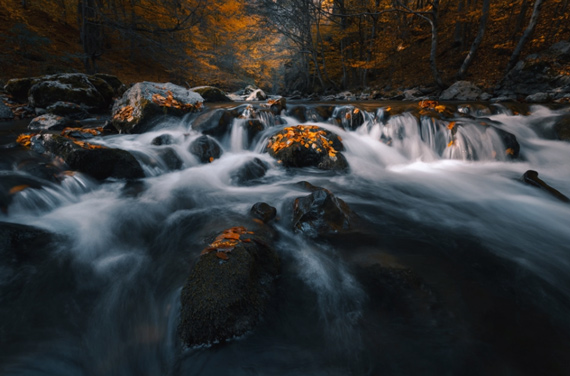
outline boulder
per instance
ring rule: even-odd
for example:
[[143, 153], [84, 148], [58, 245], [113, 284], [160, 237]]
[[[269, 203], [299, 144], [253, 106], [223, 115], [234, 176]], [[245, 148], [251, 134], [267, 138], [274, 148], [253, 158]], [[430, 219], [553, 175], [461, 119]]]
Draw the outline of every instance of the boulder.
[[356, 216], [345, 202], [335, 196], [328, 190], [324, 188], [316, 187], [308, 185], [312, 193], [307, 196], [296, 198], [293, 205], [293, 230], [304, 234], [311, 237], [317, 237], [345, 233], [351, 230]]
[[190, 153], [196, 156], [201, 163], [210, 163], [217, 159], [221, 156], [223, 152], [219, 144], [213, 138], [206, 135], [202, 135], [195, 140], [191, 143], [189, 149]]
[[159, 146], [166, 145], [170, 145], [174, 143], [174, 139], [172, 135], [168, 134], [162, 134], [162, 135], [155, 137], [151, 142], [152, 145]]
[[365, 121], [364, 112], [358, 108], [350, 105], [348, 106], [337, 106], [331, 116], [335, 124], [342, 127], [344, 129], [355, 130], [362, 125]]
[[538, 177], [538, 172], [532, 170], [528, 170], [523, 174], [522, 178], [523, 182], [527, 184], [541, 189], [548, 193], [559, 200], [563, 202], [570, 203], [570, 198], [569, 198], [557, 190], [546, 183]]
[[264, 223], [267, 223], [276, 218], [277, 212], [276, 208], [271, 206], [266, 203], [262, 202], [258, 202], [251, 207], [250, 213], [253, 217], [260, 220]]
[[492, 127], [497, 133], [501, 139], [505, 148], [505, 153], [509, 159], [516, 159], [519, 157], [520, 149], [520, 145], [517, 140], [515, 135], [509, 132], [503, 130], [496, 127]]
[[479, 88], [472, 83], [468, 81], [457, 81], [452, 85], [441, 93], [439, 100], [455, 100], [470, 101], [483, 100], [483, 98], [489, 98], [489, 96], [484, 96], [485, 93]]
[[46, 108], [47, 112], [55, 115], [67, 117], [71, 119], [78, 120], [84, 119], [88, 116], [88, 112], [84, 108], [77, 104], [68, 102], [59, 101], [51, 105]]
[[202, 106], [203, 98], [198, 94], [179, 86], [169, 83], [140, 82], [134, 85], [128, 90], [123, 95], [120, 99], [115, 102], [112, 112], [112, 121], [114, 126], [122, 133], [143, 133], [154, 126], [153, 121], [164, 115], [177, 117], [181, 117], [186, 114], [200, 110]]
[[123, 95], [127, 88], [119, 79], [119, 78], [113, 75], [106, 74], [100, 73], [98, 73], [93, 76], [104, 81], [113, 89], [113, 95], [114, 97]]
[[189, 275], [181, 293], [181, 310], [178, 331], [183, 342], [188, 346], [193, 346], [218, 343], [244, 334], [254, 329], [264, 312], [268, 298], [271, 296], [274, 281], [279, 272], [279, 260], [276, 252], [269, 245], [269, 240], [261, 235], [263, 230], [254, 233], [242, 227], [233, 227], [222, 232], [205, 248]]
[[28, 129], [33, 130], [62, 130], [67, 127], [71, 127], [78, 124], [74, 121], [69, 118], [52, 114], [46, 114], [37, 117], [33, 119], [28, 126]]
[[262, 178], [266, 173], [269, 168], [268, 164], [258, 158], [255, 158], [245, 163], [242, 167], [241, 165], [231, 176], [231, 180], [232, 184], [242, 186], [252, 185], [258, 179]]
[[268, 104], [270, 107], [271, 112], [275, 115], [280, 115], [282, 111], [283, 111], [287, 109], [286, 100], [285, 96], [280, 98], [276, 100], [270, 100], [269, 99]]
[[219, 109], [210, 111], [200, 115], [192, 122], [192, 129], [204, 134], [210, 135], [219, 138], [223, 137], [228, 132], [233, 121], [237, 116], [233, 112], [222, 109]]
[[14, 114], [10, 108], [6, 105], [4, 103], [1, 99], [0, 102], [0, 120], [10, 120], [14, 118]]
[[11, 95], [13, 99], [21, 103], [28, 102], [28, 93], [33, 84], [38, 82], [39, 78], [18, 78], [16, 79], [12, 79], [8, 81], [4, 88], [7, 93]]
[[528, 95], [525, 99], [526, 102], [533, 103], [545, 103], [549, 101], [551, 99], [549, 93], [540, 92], [534, 94]]
[[179, 155], [178, 155], [174, 149], [168, 147], [166, 148], [162, 148], [157, 151], [158, 156], [159, 156], [164, 164], [170, 171], [179, 170], [183, 167], [183, 162]]
[[295, 106], [290, 108], [287, 112], [286, 115], [294, 118], [300, 122], [300, 123], [304, 123], [308, 120], [306, 114], [307, 110], [305, 106], [301, 105], [298, 106]]
[[226, 93], [219, 89], [215, 87], [209, 86], [199, 86], [201, 87], [196, 87], [189, 89], [201, 95], [205, 102], [232, 102], [232, 99], [229, 98]]
[[258, 134], [262, 132], [265, 128], [264, 124], [259, 120], [255, 119], [251, 120], [245, 120], [242, 124], [246, 131], [247, 135], [248, 144], [252, 145], [251, 144], [252, 142]]
[[315, 167], [319, 169], [340, 171], [348, 169], [348, 163], [343, 155], [340, 152], [345, 149], [340, 139], [337, 135], [316, 126], [307, 126], [299, 125], [292, 127], [287, 127], [270, 138], [267, 145], [266, 149], [272, 157], [276, 159], [282, 165], [288, 167]]
[[43, 76], [34, 79], [33, 84], [29, 89], [28, 94], [28, 98], [30, 106], [35, 107], [45, 108], [59, 101], [71, 102], [93, 110], [103, 110], [109, 106], [113, 99], [113, 90], [106, 82], [100, 79], [82, 74], [56, 74], [58, 75]]
[[62, 158], [67, 165], [73, 170], [83, 172], [97, 179], [102, 180], [109, 178], [124, 179], [135, 179], [144, 177], [144, 171], [133, 155], [124, 150], [104, 147], [74, 140], [61, 136], [49, 134], [36, 134], [25, 137], [20, 136], [18, 140], [23, 145], [41, 154], [50, 154]]

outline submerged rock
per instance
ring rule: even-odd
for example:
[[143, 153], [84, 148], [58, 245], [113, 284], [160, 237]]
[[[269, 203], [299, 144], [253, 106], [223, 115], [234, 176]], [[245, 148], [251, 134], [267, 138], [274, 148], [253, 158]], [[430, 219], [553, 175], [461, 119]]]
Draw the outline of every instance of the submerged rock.
[[339, 136], [316, 126], [307, 126], [299, 125], [292, 127], [288, 127], [279, 132], [270, 139], [266, 148], [270, 155], [278, 161], [281, 165], [288, 167], [315, 167], [319, 169], [340, 171], [348, 169], [348, 163], [345, 158], [340, 152], [345, 149]]
[[201, 95], [205, 102], [232, 102], [232, 99], [228, 97], [226, 93], [219, 89], [215, 87], [209, 86], [199, 86], [201, 87], [196, 87], [189, 89]]
[[242, 167], [240, 167], [231, 175], [231, 179], [232, 183], [236, 185], [245, 186], [254, 184], [255, 180], [263, 177], [266, 173], [269, 168], [268, 164], [258, 158], [255, 158], [245, 163]]
[[234, 227], [221, 232], [204, 251], [190, 273], [181, 293], [181, 311], [178, 332], [183, 342], [189, 346], [218, 343], [244, 334], [255, 328], [265, 310], [265, 306], [273, 288], [273, 282], [279, 271], [279, 260], [276, 252], [268, 244], [268, 240], [259, 234], [248, 231], [243, 227]]
[[356, 215], [344, 201], [336, 197], [327, 189], [308, 185], [312, 193], [308, 196], [296, 198], [293, 205], [293, 227], [294, 231], [303, 233], [308, 236], [313, 237], [324, 236], [349, 232], [352, 228]]
[[174, 139], [172, 135], [168, 134], [162, 134], [162, 135], [155, 137], [151, 142], [152, 145], [159, 146], [166, 145], [170, 145], [174, 143]]
[[191, 144], [189, 148], [190, 153], [196, 156], [201, 163], [210, 163], [217, 159], [221, 156], [223, 152], [220, 146], [214, 139], [208, 136], [204, 135], [194, 140]]
[[115, 102], [112, 112], [112, 120], [113, 124], [120, 132], [127, 133], [143, 133], [153, 126], [153, 120], [165, 115], [170, 116], [181, 117], [187, 113], [199, 111], [202, 105], [203, 99], [199, 94], [186, 89], [177, 85], [170, 83], [141, 82], [136, 84], [124, 93], [121, 99]]
[[547, 192], [554, 197], [561, 201], [568, 203], [570, 202], [570, 198], [569, 198], [557, 190], [546, 183], [538, 177], [538, 172], [533, 170], [529, 170], [524, 173], [522, 177], [523, 181], [527, 184], [541, 189]]
[[276, 218], [277, 212], [276, 208], [271, 206], [266, 203], [262, 202], [258, 202], [251, 207], [250, 213], [253, 217], [258, 219], [262, 221], [263, 223], [267, 223]]
[[19, 137], [20, 143], [41, 154], [50, 154], [62, 158], [67, 165], [73, 170], [85, 173], [97, 179], [102, 180], [109, 178], [126, 179], [135, 179], [144, 177], [144, 171], [133, 155], [124, 150], [99, 146], [80, 141], [76, 141], [62, 136], [47, 134], [37, 134], [24, 137]]

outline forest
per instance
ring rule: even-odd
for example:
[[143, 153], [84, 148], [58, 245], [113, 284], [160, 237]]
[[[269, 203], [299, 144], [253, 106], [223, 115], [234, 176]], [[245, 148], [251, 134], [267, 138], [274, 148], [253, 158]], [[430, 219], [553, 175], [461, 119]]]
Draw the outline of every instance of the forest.
[[346, 89], [391, 88], [427, 85], [447, 86], [459, 79], [467, 79], [485, 89], [492, 88], [519, 59], [570, 38], [570, 8], [567, 0], [287, 0], [223, 1], [219, 0], [5, 0], [0, 12], [0, 39], [3, 47], [0, 53], [1, 79], [65, 72], [113, 73], [127, 83], [144, 80], [167, 81], [190, 86], [212, 84], [229, 91], [253, 84], [273, 93], [313, 93], [338, 92]]

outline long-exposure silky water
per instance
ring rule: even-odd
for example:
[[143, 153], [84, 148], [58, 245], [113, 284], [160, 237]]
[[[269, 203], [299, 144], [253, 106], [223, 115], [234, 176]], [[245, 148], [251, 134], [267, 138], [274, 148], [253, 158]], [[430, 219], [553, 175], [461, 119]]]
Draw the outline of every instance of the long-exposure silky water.
[[[2, 240], [0, 268], [0, 374], [5, 375], [381, 375], [506, 374], [511, 375], [570, 374], [570, 230], [570, 206], [547, 192], [522, 182], [524, 171], [531, 170], [563, 194], [570, 195], [570, 143], [552, 138], [554, 122], [569, 110], [533, 106], [524, 116], [499, 105], [464, 104], [444, 120], [422, 114], [420, 110], [396, 111], [390, 103], [365, 104], [368, 111], [356, 103], [336, 109], [329, 119], [308, 117], [305, 123], [290, 115], [259, 111], [253, 124], [254, 111], [248, 106], [223, 135], [201, 138], [201, 147], [209, 153], [204, 163], [191, 147], [203, 134], [192, 128], [194, 118], [167, 120], [145, 134], [121, 134], [89, 139], [92, 144], [128, 150], [141, 164], [146, 177], [136, 180], [107, 179], [102, 183], [82, 173], [69, 174], [56, 184], [24, 173], [29, 189], [14, 189], [0, 219], [4, 223], [31, 226], [50, 234], [50, 242], [35, 242], [23, 251], [26, 257], [7, 254], [12, 248]], [[186, 347], [177, 335], [182, 287], [212, 232], [234, 226], [259, 201], [277, 208], [277, 219], [271, 223], [281, 267], [264, 313], [253, 330], [224, 342]], [[339, 171], [306, 167], [288, 167], [266, 152], [268, 143], [277, 132], [299, 125], [314, 125], [339, 137], [349, 169]], [[348, 231], [314, 236], [292, 226], [295, 199], [310, 194], [303, 186], [322, 187], [344, 201], [357, 219]], [[249, 163], [265, 168], [243, 185], [235, 173]], [[10, 179], [14, 172], [1, 171], [0, 179]], [[330, 149], [334, 160], [341, 151]], [[321, 147], [307, 142], [306, 149]]]

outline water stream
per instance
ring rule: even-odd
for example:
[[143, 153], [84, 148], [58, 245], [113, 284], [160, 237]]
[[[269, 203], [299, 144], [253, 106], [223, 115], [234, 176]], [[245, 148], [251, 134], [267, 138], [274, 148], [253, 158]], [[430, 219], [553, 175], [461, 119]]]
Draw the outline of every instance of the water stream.
[[[187, 149], [200, 134], [191, 129], [191, 120], [169, 120], [154, 131], [139, 135], [118, 135], [95, 138], [91, 142], [132, 151], [143, 167], [146, 177], [137, 183], [111, 180], [101, 184], [80, 172], [66, 177], [61, 184], [40, 181], [42, 187], [16, 193], [6, 213], [0, 213], [0, 221], [36, 226], [62, 236], [62, 240], [39, 260], [16, 266], [0, 264], [0, 375], [224, 375], [503, 375], [570, 374], [570, 205], [520, 181], [525, 170], [537, 170], [544, 181], [570, 196], [570, 144], [548, 138], [556, 117], [565, 111], [536, 106], [528, 116], [514, 115], [505, 109], [492, 116], [486, 113], [457, 118], [457, 132], [451, 136], [447, 122], [403, 114], [381, 122], [382, 109], [367, 111], [364, 123], [355, 130], [345, 130], [328, 122], [312, 123], [342, 136], [350, 171], [341, 175], [309, 168], [286, 171], [263, 151], [269, 137], [281, 128], [300, 123], [292, 117], [282, 116], [285, 124], [273, 125], [275, 119], [261, 119], [266, 128], [250, 143], [239, 118], [222, 141], [223, 156], [209, 164], [202, 164]], [[260, 325], [251, 333], [216, 347], [184, 348], [177, 337], [180, 291], [211, 230], [235, 225], [234, 219], [249, 212], [252, 204], [262, 201], [277, 207], [279, 219], [275, 225], [280, 235], [276, 247], [283, 264], [276, 292]], [[293, 183], [302, 181], [326, 188], [345, 201], [362, 218], [362, 227], [350, 234], [329, 239], [311, 239], [291, 230], [292, 201], [308, 194]], [[271, 165], [266, 175], [250, 186], [236, 185], [235, 170], [256, 157]], [[510, 160], [499, 130], [514, 133], [520, 145], [520, 159]], [[180, 168], [172, 171], [163, 151], [171, 148], [181, 160]], [[154, 146], [151, 140], [166, 133], [175, 141], [170, 145]]]

